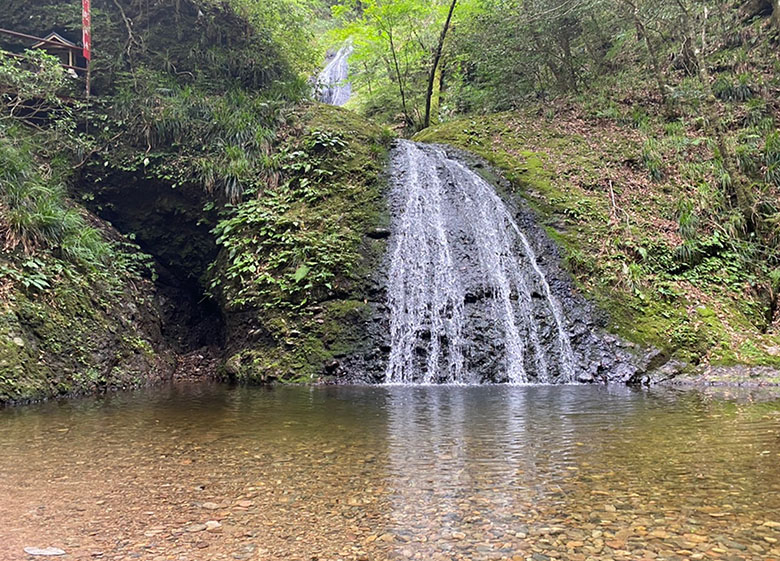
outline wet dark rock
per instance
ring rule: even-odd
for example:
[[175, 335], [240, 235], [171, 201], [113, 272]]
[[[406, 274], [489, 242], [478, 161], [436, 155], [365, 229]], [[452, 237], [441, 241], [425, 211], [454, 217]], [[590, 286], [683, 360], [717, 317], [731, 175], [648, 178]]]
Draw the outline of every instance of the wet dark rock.
[[333, 374], [337, 372], [340, 366], [340, 362], [337, 360], [333, 360], [326, 364], [326, 372], [329, 374]]
[[101, 167], [89, 167], [76, 187], [77, 192], [90, 194], [85, 199], [88, 208], [126, 234], [133, 232], [141, 249], [154, 257], [157, 276], [155, 297], [162, 316], [162, 334], [176, 352], [185, 353], [204, 346], [221, 346], [224, 334], [221, 315], [216, 302], [206, 296], [200, 280], [208, 267], [217, 256], [218, 249], [211, 231], [218, 218], [215, 211], [204, 213], [203, 208], [211, 199], [199, 186], [188, 184], [176, 189], [166, 182], [149, 178], [144, 172], [117, 170], [107, 171]]
[[[605, 331], [606, 317], [577, 291], [568, 273], [563, 269], [560, 250], [547, 234], [534, 213], [520, 196], [514, 195], [509, 183], [487, 163], [470, 154], [446, 147], [447, 155], [468, 165], [492, 183], [510, 210], [515, 221], [527, 237], [552, 291], [566, 318], [565, 330], [569, 336], [576, 366], [575, 380], [581, 383], [615, 383], [637, 385], [655, 384], [673, 377], [687, 365], [669, 362], [667, 356], [656, 350], [646, 350]], [[338, 369], [344, 381], [370, 383], [383, 382], [390, 352], [389, 311], [386, 301], [389, 269], [389, 250], [366, 282], [370, 315], [358, 328], [365, 343], [359, 351], [344, 357]], [[464, 358], [476, 381], [483, 383], [508, 382], [501, 358], [504, 352], [501, 329], [491, 311], [493, 300], [490, 287], [470, 288], [464, 295], [464, 313], [469, 326], [468, 333], [463, 333]], [[556, 345], [556, 328], [545, 309], [546, 298], [540, 285], [534, 283], [531, 287], [529, 306], [536, 321], [541, 344], [551, 349]], [[471, 269], [478, 267], [475, 256], [465, 249], [473, 245], [466, 227], [458, 227], [455, 220], [454, 233], [460, 246], [454, 255], [456, 267]], [[391, 248], [394, 238], [391, 229], [378, 228], [366, 234], [369, 239], [388, 239]], [[406, 176], [405, 170], [390, 166], [390, 184]], [[415, 350], [416, 361], [427, 361], [428, 352], [419, 345]], [[397, 217], [401, 210], [391, 201], [389, 210], [391, 217]], [[525, 369], [533, 372], [533, 364], [528, 364]], [[445, 174], [446, 170], [440, 165], [439, 174]], [[513, 291], [512, 296], [515, 302], [519, 295]]]
[[640, 369], [646, 371], [654, 370], [664, 365], [669, 359], [669, 357], [659, 349], [650, 349], [642, 356], [640, 364]]

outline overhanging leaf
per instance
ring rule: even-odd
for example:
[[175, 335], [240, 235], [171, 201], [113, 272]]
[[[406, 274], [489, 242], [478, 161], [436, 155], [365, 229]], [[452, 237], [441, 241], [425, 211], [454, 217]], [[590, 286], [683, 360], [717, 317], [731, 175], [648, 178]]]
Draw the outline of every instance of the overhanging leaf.
[[296, 283], [299, 282], [309, 273], [310, 269], [307, 265], [303, 264], [299, 266], [294, 275], [294, 279]]

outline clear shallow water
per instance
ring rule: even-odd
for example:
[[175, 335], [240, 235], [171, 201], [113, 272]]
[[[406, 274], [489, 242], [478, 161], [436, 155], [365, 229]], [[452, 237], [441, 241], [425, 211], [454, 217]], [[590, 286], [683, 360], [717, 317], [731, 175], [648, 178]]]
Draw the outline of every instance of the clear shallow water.
[[[489, 387], [340, 387], [264, 389], [188, 386], [0, 411], [0, 559], [24, 559], [24, 546], [56, 546], [67, 550], [71, 559], [443, 559], [780, 559], [780, 400], [769, 395], [661, 391], [637, 392], [621, 388], [571, 386]], [[216, 531], [202, 529], [211, 520], [222, 524]]]

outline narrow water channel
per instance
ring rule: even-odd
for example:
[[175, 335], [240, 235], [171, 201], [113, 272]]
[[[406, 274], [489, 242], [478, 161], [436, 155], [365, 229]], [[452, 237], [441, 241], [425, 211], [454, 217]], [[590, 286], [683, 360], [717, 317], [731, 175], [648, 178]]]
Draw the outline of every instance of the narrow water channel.
[[711, 394], [694, 391], [639, 391], [610, 387], [333, 387], [268, 389], [199, 385], [0, 410], [0, 560], [25, 559], [24, 546], [64, 548], [68, 559], [283, 559], [287, 560], [480, 559], [773, 559], [780, 554], [780, 401], [774, 396]]

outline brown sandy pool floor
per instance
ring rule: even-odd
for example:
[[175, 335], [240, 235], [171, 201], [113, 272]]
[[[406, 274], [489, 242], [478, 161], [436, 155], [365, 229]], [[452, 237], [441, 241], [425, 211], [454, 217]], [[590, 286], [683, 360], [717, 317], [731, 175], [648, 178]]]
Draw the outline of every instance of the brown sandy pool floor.
[[225, 559], [286, 560], [592, 560], [780, 559], [780, 397], [752, 392], [646, 391], [598, 387], [385, 387], [239, 388], [217, 385], [182, 385], [127, 394], [0, 410], [0, 560], [28, 559], [24, 547], [62, 547], [66, 559], [220, 560]]

